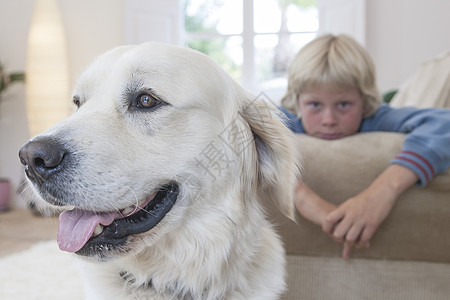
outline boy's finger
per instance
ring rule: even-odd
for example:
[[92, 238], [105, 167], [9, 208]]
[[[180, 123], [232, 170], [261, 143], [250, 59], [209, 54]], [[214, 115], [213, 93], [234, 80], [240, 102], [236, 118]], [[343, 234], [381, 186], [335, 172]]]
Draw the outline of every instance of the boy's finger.
[[343, 247], [342, 258], [346, 259], [350, 258], [351, 251], [354, 244], [353, 242], [344, 242]]
[[364, 229], [363, 226], [362, 226], [357, 223], [353, 224], [351, 228], [350, 228], [345, 236], [346, 241], [351, 242], [356, 242], [359, 240], [362, 233]]
[[346, 239], [346, 236], [351, 229], [354, 225], [352, 221], [353, 220], [345, 219], [345, 218], [339, 222], [333, 232], [334, 237], [338, 238], [339, 239]]
[[370, 242], [366, 241], [359, 241], [356, 245], [355, 247], [360, 249], [364, 248], [366, 249], [370, 247]]
[[372, 237], [376, 230], [376, 227], [365, 226], [364, 231], [362, 232], [360, 240], [364, 242], [368, 242]]
[[326, 233], [328, 234], [332, 234], [338, 222], [339, 224], [340, 220], [342, 220], [344, 216], [344, 212], [339, 210], [340, 209], [337, 209], [328, 214], [322, 226], [322, 230]]

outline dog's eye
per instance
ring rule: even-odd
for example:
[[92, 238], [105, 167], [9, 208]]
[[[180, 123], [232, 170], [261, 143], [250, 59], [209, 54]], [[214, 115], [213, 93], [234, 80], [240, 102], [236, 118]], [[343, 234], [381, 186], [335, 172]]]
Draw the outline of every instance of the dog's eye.
[[137, 107], [146, 109], [147, 108], [151, 108], [161, 103], [162, 102], [158, 99], [149, 94], [142, 94], [138, 96], [137, 103]]
[[81, 105], [80, 97], [75, 95], [74, 97], [73, 95], [72, 101], [77, 107], [78, 109]]

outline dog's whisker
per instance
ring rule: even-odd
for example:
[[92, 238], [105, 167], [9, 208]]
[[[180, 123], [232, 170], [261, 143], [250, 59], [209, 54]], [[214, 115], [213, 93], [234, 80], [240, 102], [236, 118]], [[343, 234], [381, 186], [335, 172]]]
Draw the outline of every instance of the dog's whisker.
[[134, 198], [135, 201], [133, 202], [134, 201], [130, 201], [130, 204], [135, 204], [133, 205], [138, 206], [139, 202], [139, 200], [135, 192], [130, 187], [126, 186], [125, 188], [126, 188], [133, 194]]
[[22, 182], [19, 186], [18, 189], [21, 189], [25, 187], [26, 188], [31, 186], [29, 185], [28, 181], [25, 180], [23, 181]]
[[115, 211], [117, 211], [123, 218], [122, 210], [123, 209], [121, 209], [114, 204], [115, 203], [110, 202], [112, 207], [113, 207]]
[[[124, 187], [126, 188], [132, 193], [134, 197], [134, 201], [126, 201], [130, 203], [130, 205], [134, 206], [134, 209], [128, 214], [133, 214], [138, 210], [139, 206], [139, 199], [136, 194], [133, 190], [133, 189], [127, 186]], [[116, 208], [117, 211], [124, 217], [124, 216], [121, 209]], [[142, 210], [144, 209], [142, 208], [141, 208]]]
[[20, 191], [19, 197], [24, 197], [25, 192], [26, 193], [30, 193], [33, 192], [29, 190], [31, 190], [31, 187], [27, 184], [24, 183], [19, 187], [22, 188], [21, 193]]

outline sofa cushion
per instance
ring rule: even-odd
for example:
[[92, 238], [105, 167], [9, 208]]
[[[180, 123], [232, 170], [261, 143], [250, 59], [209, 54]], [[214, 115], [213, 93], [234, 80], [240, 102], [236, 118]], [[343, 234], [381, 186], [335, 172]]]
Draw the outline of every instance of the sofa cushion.
[[336, 300], [358, 300], [362, 299], [371, 300], [421, 300], [425, 299], [440, 300], [448, 300], [450, 293], [450, 286], [447, 281], [450, 276], [450, 265], [439, 263], [403, 261], [360, 259], [343, 260], [339, 258], [302, 256], [288, 256], [288, 276], [287, 281], [288, 289], [281, 299], [286, 300], [296, 300], [300, 299], [315, 300], [331, 299]]

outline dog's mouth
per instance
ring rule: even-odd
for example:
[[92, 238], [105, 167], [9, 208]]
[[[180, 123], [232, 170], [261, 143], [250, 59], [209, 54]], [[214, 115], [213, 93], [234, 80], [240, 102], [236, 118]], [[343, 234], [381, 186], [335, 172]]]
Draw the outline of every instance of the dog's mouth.
[[59, 218], [58, 243], [61, 250], [88, 256], [115, 249], [124, 244], [129, 236], [141, 233], [148, 231], [157, 225], [173, 207], [177, 199], [179, 192], [179, 185], [173, 181], [160, 187], [158, 191], [149, 196], [137, 205], [117, 211], [98, 213], [77, 208], [62, 213]]

